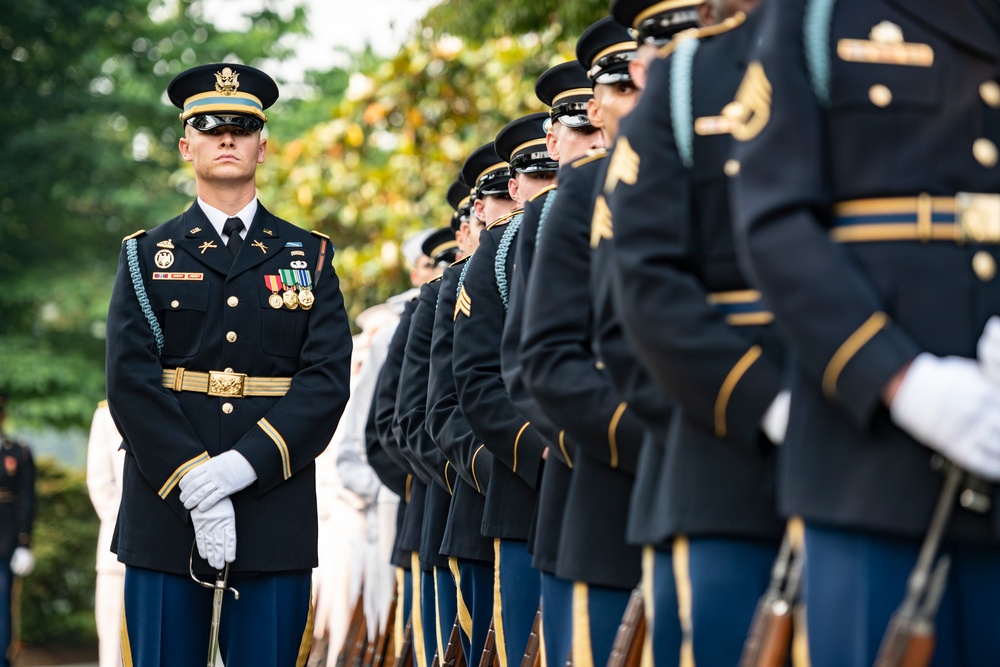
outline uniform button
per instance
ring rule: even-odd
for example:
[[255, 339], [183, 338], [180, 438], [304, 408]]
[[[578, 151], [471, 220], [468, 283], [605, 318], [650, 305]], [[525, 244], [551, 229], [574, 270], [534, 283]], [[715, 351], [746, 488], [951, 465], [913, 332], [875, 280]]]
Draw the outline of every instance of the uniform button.
[[984, 138], [975, 139], [973, 146], [973, 154], [976, 160], [984, 167], [990, 168], [996, 165], [998, 158], [998, 152], [997, 147], [991, 140]]
[[887, 107], [892, 102], [892, 93], [889, 88], [881, 84], [875, 84], [869, 90], [869, 97], [871, 102], [875, 105], [881, 108]]
[[993, 256], [988, 252], [984, 250], [979, 250], [974, 255], [972, 261], [972, 266], [973, 270], [979, 279], [984, 282], [988, 282], [996, 276], [997, 270], [996, 262]]
[[228, 402], [227, 402], [222, 405], [222, 411], [227, 415], [232, 413], [234, 408], [232, 404]]
[[235, 296], [230, 296], [227, 300], [227, 304], [231, 307], [236, 307], [239, 303], [239, 299]]
[[727, 176], [731, 177], [735, 177], [740, 173], [741, 165], [739, 161], [735, 159], [728, 159], [724, 165], [724, 172]]
[[980, 95], [983, 101], [989, 106], [993, 108], [1000, 108], [1000, 84], [991, 80], [981, 83], [979, 89]]
[[228, 342], [232, 343], [236, 342], [237, 338], [237, 334], [233, 331], [229, 331], [226, 335], [226, 338]]
[[172, 300], [171, 303], [171, 307], [176, 309], [177, 308], [179, 307], [180, 303], [178, 300]]
[[228, 367], [226, 368], [225, 368], [223, 372], [226, 373], [232, 373], [234, 368]]

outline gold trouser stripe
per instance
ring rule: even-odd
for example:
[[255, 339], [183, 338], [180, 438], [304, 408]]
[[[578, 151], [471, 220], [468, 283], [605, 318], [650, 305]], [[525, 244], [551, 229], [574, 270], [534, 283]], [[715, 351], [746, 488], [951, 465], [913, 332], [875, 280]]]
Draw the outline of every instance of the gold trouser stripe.
[[290, 460], [290, 456], [286, 442], [277, 429], [268, 422], [266, 418], [263, 418], [257, 422], [260, 427], [272, 440], [278, 448], [282, 464], [282, 471], [283, 479], [286, 480], [291, 477]]
[[847, 364], [860, 350], [866, 344], [881, 330], [888, 326], [889, 318], [884, 312], [876, 311], [866, 321], [845, 340], [833, 355], [824, 372], [822, 380], [822, 387], [824, 395], [831, 399], [837, 397], [837, 384], [840, 375]]
[[426, 663], [424, 629], [422, 615], [422, 597], [421, 574], [418, 552], [411, 552], [412, 599], [413, 603], [411, 613], [412, 643], [416, 667], [429, 667]]
[[[808, 651], [808, 636], [806, 624], [806, 609], [804, 603], [800, 602], [795, 605], [793, 612], [793, 628], [791, 662], [793, 667], [810, 667], [811, 662]], [[793, 552], [799, 557], [804, 557], [805, 542], [804, 529], [804, 523], [801, 517], [794, 516], [788, 519], [786, 529]]]
[[452, 486], [448, 477], [448, 469], [450, 466], [450, 461], [446, 461], [444, 469], [444, 478], [446, 483], [447, 489], [450, 495], [453, 495], [453, 491]]
[[[209, 373], [205, 372], [190, 371], [183, 368], [163, 369], [161, 379], [162, 386], [173, 391], [186, 391], [200, 393], [207, 393], [209, 388]], [[277, 397], [284, 396], [290, 388], [292, 383], [292, 377], [245, 377], [243, 381], [243, 396], [268, 396]]]
[[544, 631], [544, 618], [539, 618], [539, 645], [540, 667], [547, 667], [547, 656], [545, 648]]
[[307, 663], [312, 646], [314, 626], [314, 608], [312, 600], [312, 590], [310, 589], [309, 607], [306, 622], [300, 644], [300, 648], [297, 656], [296, 667], [304, 667]]
[[642, 550], [641, 592], [643, 597], [646, 622], [646, 631], [644, 639], [640, 667], [654, 667], [653, 638], [655, 607], [654, 585], [655, 555], [655, 548], [650, 545], [645, 545]]
[[567, 462], [567, 466], [571, 469], [573, 468], [573, 464], [567, 449], [565, 445], [565, 431], [561, 430], [558, 437], [558, 442], [560, 449], [562, 453]]
[[475, 461], [478, 454], [485, 446], [484, 444], [481, 444], [476, 450], [473, 455], [471, 465], [471, 471], [473, 479], [476, 485], [476, 490], [482, 494], [482, 489], [477, 477], [475, 467]]
[[589, 608], [589, 587], [585, 582], [575, 581], [573, 587], [572, 632], [572, 649], [573, 667], [594, 667], [593, 653], [591, 638]]
[[618, 450], [616, 438], [616, 434], [617, 428], [624, 413], [627, 408], [627, 402], [622, 402], [616, 409], [609, 424], [608, 430], [610, 454], [610, 467], [614, 469], [618, 467]]
[[121, 649], [121, 654], [123, 662], [123, 667], [133, 667], [133, 662], [127, 625], [126, 617], [127, 611], [124, 599], [124, 593], [123, 591], [122, 613], [120, 629]]
[[689, 545], [686, 536], [675, 536], [673, 543], [673, 568], [678, 601], [678, 615], [682, 632], [682, 643], [680, 653], [680, 667], [694, 667], [692, 615], [692, 592], [689, 563]]
[[495, 567], [494, 588], [494, 598], [493, 619], [494, 627], [495, 645], [499, 661], [500, 667], [507, 667], [507, 662], [502, 614], [501, 581], [500, 570], [501, 566], [500, 557], [500, 539], [495, 537], [494, 542]]
[[443, 663], [443, 659], [446, 646], [443, 640], [442, 630], [441, 610], [439, 602], [440, 596], [437, 578], [438, 571], [437, 566], [433, 566], [432, 570], [434, 581], [435, 613], [437, 648], [437, 652], [439, 663]]
[[208, 461], [210, 457], [207, 452], [205, 452], [181, 464], [170, 476], [159, 490], [158, 494], [163, 500], [170, 494], [184, 475], [195, 467]]
[[715, 423], [715, 433], [717, 437], [724, 438], [727, 432], [726, 413], [728, 402], [739, 381], [747, 371], [762, 355], [762, 348], [758, 345], [754, 345], [745, 353], [729, 372], [722, 385], [716, 400], [714, 413]]
[[457, 557], [448, 557], [449, 568], [454, 578], [456, 587], [458, 612], [460, 627], [465, 637], [471, 641], [472, 625], [471, 615], [465, 601], [461, 586], [461, 575]]
[[513, 462], [512, 471], [516, 473], [517, 463], [517, 457], [519, 441], [521, 437], [524, 432], [530, 424], [530, 420], [521, 427], [515, 439], [513, 450]]
[[397, 603], [395, 611], [395, 619], [393, 631], [394, 635], [394, 657], [398, 659], [401, 651], [405, 633], [404, 626], [406, 620], [405, 599], [405, 573], [404, 569], [396, 566], [395, 570], [397, 590]]

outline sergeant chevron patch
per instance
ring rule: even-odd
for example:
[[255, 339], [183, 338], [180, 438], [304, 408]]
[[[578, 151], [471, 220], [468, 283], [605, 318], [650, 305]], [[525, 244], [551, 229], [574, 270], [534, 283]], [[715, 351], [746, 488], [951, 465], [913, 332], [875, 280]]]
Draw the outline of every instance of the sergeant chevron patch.
[[471, 299], [466, 290], [464, 284], [460, 290], [456, 303], [453, 320], [457, 320], [458, 315], [461, 311], [466, 317], [471, 317]]
[[598, 196], [595, 200], [590, 239], [590, 247], [595, 250], [603, 239], [613, 239], [613, 224], [610, 210], [603, 194]]
[[618, 138], [617, 142], [609, 163], [603, 192], [611, 193], [620, 181], [629, 185], [635, 184], [641, 159], [631, 146], [627, 138], [623, 136]]

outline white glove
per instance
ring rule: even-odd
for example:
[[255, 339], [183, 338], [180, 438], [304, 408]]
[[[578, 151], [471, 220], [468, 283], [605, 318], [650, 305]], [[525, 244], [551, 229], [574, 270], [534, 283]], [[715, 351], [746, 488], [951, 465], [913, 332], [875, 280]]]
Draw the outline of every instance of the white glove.
[[17, 547], [13, 553], [10, 564], [11, 569], [14, 575], [21, 577], [27, 576], [34, 570], [35, 560], [31, 551], [26, 547]]
[[786, 436], [790, 412], [790, 390], [782, 389], [775, 397], [763, 416], [761, 423], [761, 428], [770, 441], [775, 445], [782, 445]]
[[938, 357], [929, 353], [920, 353], [911, 364], [899, 385], [890, 407], [890, 416], [897, 425], [918, 440], [970, 472], [991, 480], [1000, 480], [1000, 388], [986, 378], [976, 360], [959, 357]]
[[228, 497], [224, 497], [207, 510], [203, 511], [197, 508], [192, 509], [190, 513], [195, 532], [196, 545], [200, 556], [206, 560], [211, 567], [220, 570], [224, 568], [225, 564], [234, 562], [236, 553], [236, 539], [235, 514], [232, 502]]
[[179, 483], [181, 491], [180, 500], [188, 510], [196, 508], [204, 511], [209, 509], [222, 499], [249, 486], [257, 479], [256, 472], [244, 456], [237, 451], [231, 450], [211, 458], [205, 463], [198, 466], [183, 476]]
[[987, 321], [984, 331], [977, 344], [977, 354], [982, 371], [989, 380], [1000, 385], [1000, 317], [994, 315]]

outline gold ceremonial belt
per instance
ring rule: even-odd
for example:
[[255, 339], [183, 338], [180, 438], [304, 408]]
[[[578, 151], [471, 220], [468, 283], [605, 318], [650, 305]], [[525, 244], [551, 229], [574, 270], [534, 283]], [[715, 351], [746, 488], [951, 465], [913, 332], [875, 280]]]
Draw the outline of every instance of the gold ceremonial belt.
[[844, 201], [835, 205], [831, 237], [837, 242], [916, 241], [951, 241], [961, 244], [1000, 244], [1000, 194], [960, 193], [953, 197], [933, 197], [925, 193], [914, 197], [875, 198]]
[[250, 377], [245, 374], [232, 372], [231, 370], [202, 372], [188, 371], [182, 368], [163, 370], [162, 379], [163, 386], [174, 391], [188, 391], [208, 394], [210, 396], [233, 398], [240, 398], [254, 396], [284, 396], [291, 386], [292, 377]]

